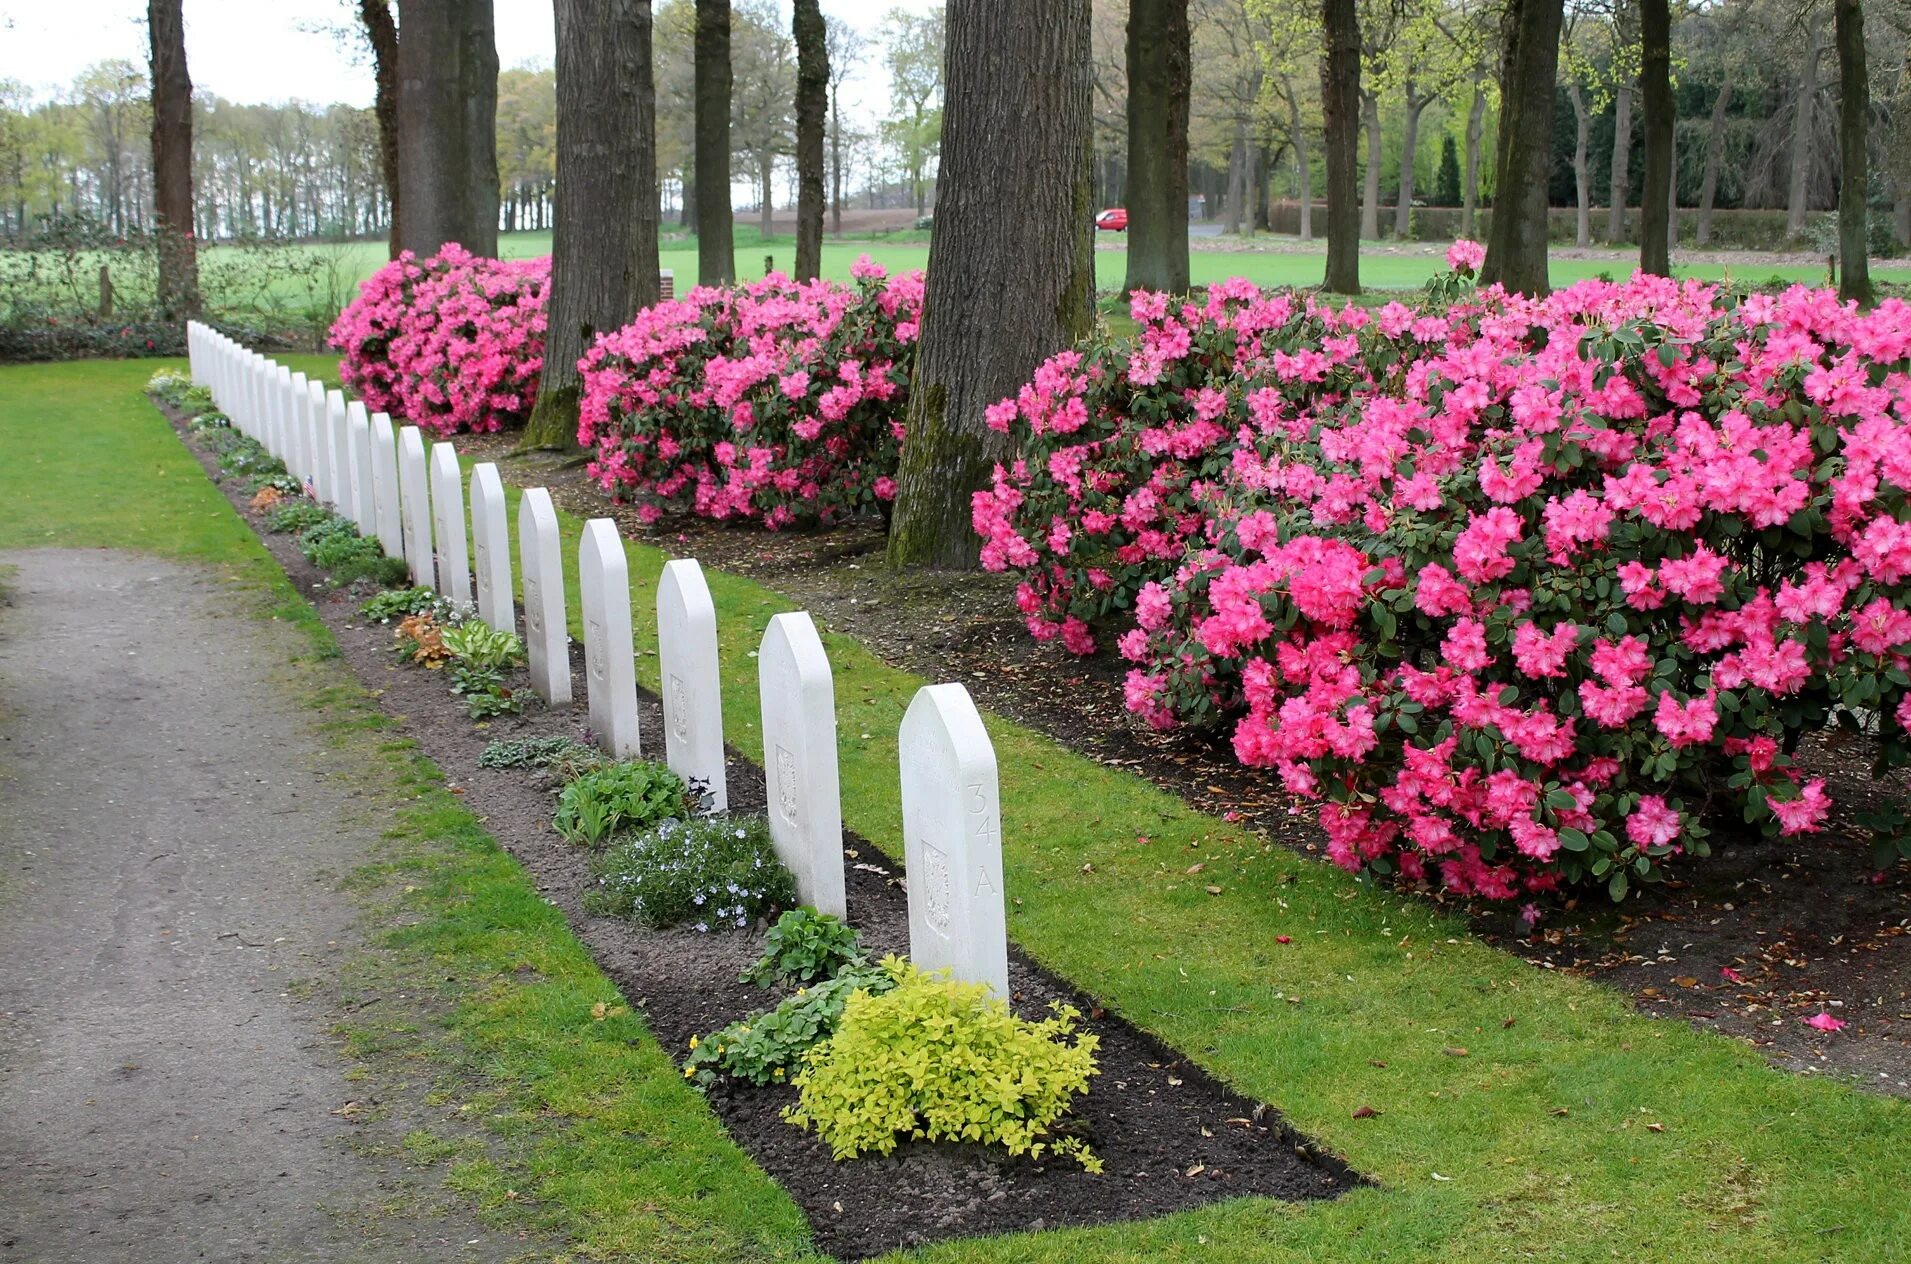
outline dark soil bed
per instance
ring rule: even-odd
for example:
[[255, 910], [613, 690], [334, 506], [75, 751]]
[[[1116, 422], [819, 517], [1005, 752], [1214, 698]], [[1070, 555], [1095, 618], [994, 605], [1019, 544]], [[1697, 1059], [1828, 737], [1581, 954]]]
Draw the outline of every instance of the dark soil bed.
[[[1768, 840], [1724, 829], [1715, 834], [1716, 855], [1614, 910], [1600, 894], [1545, 913], [1535, 928], [1518, 924], [1513, 907], [1464, 908], [1480, 935], [1547, 968], [1571, 969], [1628, 991], [1643, 1011], [1746, 1039], [1779, 1065], [1806, 1072], [1842, 1075], [1875, 1090], [1911, 1097], [1911, 862], [1875, 874], [1867, 843], [1849, 823], [1879, 796], [1911, 794], [1904, 775], [1874, 783], [1863, 754], [1817, 741], [1806, 752], [1815, 774], [1826, 776], [1839, 807], [1825, 835]], [[1108, 765], [1131, 769], [1205, 810], [1244, 824], [1295, 850], [1319, 856], [1322, 836], [1267, 774], [1238, 764], [1227, 744], [1185, 733], [1158, 734], [1130, 721], [1122, 702], [1123, 665], [1109, 653], [1082, 660], [1031, 640], [1014, 609], [1012, 579], [984, 574], [898, 576], [884, 569], [880, 527], [865, 523], [822, 533], [775, 533], [692, 520], [645, 526], [584, 478], [581, 461], [513, 451], [515, 435], [461, 436], [460, 452], [498, 462], [509, 480], [548, 487], [557, 503], [580, 516], [614, 516], [624, 534], [772, 587], [831, 629], [853, 637], [890, 664], [934, 679], [963, 680], [980, 703]], [[1842, 1032], [1821, 1033], [1802, 1021], [1822, 1008], [1850, 1024]]]
[[[795, 1092], [789, 1088], [718, 1087], [707, 1097], [737, 1143], [789, 1191], [810, 1218], [818, 1248], [849, 1260], [950, 1237], [1101, 1223], [1159, 1215], [1245, 1194], [1290, 1199], [1332, 1197], [1363, 1180], [1295, 1131], [1274, 1110], [1234, 1093], [1166, 1046], [1111, 1014], [1010, 947], [1010, 981], [1017, 1013], [1040, 1017], [1052, 1000], [1075, 1004], [1100, 1042], [1100, 1072], [1068, 1121], [1106, 1164], [1103, 1175], [1090, 1175], [1072, 1163], [1011, 1159], [982, 1147], [904, 1143], [892, 1157], [833, 1162], [825, 1145], [779, 1118]], [[736, 977], [760, 953], [761, 927], [730, 934], [649, 930], [584, 911], [588, 853], [560, 838], [551, 827], [552, 795], [529, 771], [480, 769], [477, 758], [489, 740], [519, 736], [584, 733], [581, 646], [571, 647], [579, 707], [548, 710], [532, 696], [526, 714], [476, 726], [437, 673], [399, 666], [391, 653], [391, 628], [363, 621], [356, 608], [368, 594], [332, 589], [285, 535], [267, 534], [236, 483], [224, 483], [226, 494], [317, 610], [360, 679], [447, 775], [452, 787], [529, 872], [667, 1049], [680, 1058], [690, 1040], [766, 1006], [769, 995]], [[907, 950], [907, 896], [881, 851], [847, 834], [849, 918], [875, 953]], [[765, 804], [762, 774], [754, 764], [728, 750], [728, 787], [732, 811], [760, 811]], [[642, 745], [654, 757], [664, 748], [660, 705], [646, 693], [640, 697]], [[211, 478], [217, 466], [186, 436]]]

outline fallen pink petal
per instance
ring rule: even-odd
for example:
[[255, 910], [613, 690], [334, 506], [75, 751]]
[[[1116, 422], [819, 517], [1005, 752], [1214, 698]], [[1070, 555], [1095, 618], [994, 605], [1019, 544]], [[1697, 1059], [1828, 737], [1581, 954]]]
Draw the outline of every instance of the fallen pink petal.
[[1834, 1032], [1841, 1030], [1847, 1025], [1845, 1021], [1836, 1018], [1823, 1011], [1804, 1020], [1807, 1025], [1821, 1031]]

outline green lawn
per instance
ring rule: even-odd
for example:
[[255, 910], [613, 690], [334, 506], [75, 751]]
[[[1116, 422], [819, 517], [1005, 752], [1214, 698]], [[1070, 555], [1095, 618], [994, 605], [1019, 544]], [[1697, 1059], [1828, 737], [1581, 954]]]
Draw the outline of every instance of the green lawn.
[[[1246, 1093], [1269, 1101], [1379, 1184], [1330, 1203], [1295, 1206], [1248, 1198], [1140, 1224], [941, 1244], [910, 1258], [948, 1262], [1221, 1260], [1232, 1261], [1882, 1261], [1903, 1259], [1911, 1228], [1906, 1180], [1911, 1104], [1772, 1070], [1748, 1046], [1641, 1016], [1615, 991], [1536, 968], [1485, 946], [1417, 900], [1370, 887], [1193, 809], [1140, 779], [1081, 758], [1018, 726], [991, 718], [1000, 765], [1011, 935], [1038, 958]], [[593, 1083], [583, 1067], [550, 1065], [552, 1016], [527, 1003], [470, 1023], [471, 1033], [512, 1053], [494, 1060], [572, 1123], [562, 1147], [534, 1146], [525, 1185], [558, 1224], [585, 1237], [585, 1254], [693, 1258], [682, 1242], [703, 1242], [708, 1259], [763, 1259], [803, 1249], [788, 1200], [735, 1154], [645, 1041]], [[135, 392], [153, 364], [0, 369], [0, 421], [13, 459], [0, 469], [0, 503], [33, 507], [0, 520], [0, 546], [48, 541], [130, 544], [258, 569], [258, 551]], [[846, 638], [826, 636], [836, 674], [845, 823], [894, 855], [901, 851], [894, 734], [919, 679], [886, 667]], [[747, 753], [758, 749], [753, 651], [768, 617], [789, 603], [753, 582], [712, 573], [721, 631], [727, 737]], [[671, 1130], [672, 1163], [709, 1163], [718, 1194], [701, 1198], [631, 1157], [619, 1111], [643, 1111], [649, 1127]], [[630, 545], [640, 678], [655, 685], [653, 586], [665, 555]], [[477, 908], [443, 911], [489, 952]], [[440, 946], [454, 962], [462, 949], [449, 929]]]

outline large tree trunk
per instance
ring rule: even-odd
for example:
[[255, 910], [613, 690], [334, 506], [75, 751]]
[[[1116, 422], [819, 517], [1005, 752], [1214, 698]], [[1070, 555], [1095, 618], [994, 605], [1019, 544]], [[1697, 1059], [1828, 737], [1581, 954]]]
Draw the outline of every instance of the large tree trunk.
[[1863, 16], [1860, 0], [1834, 0], [1835, 32], [1840, 88], [1840, 154], [1841, 164], [1838, 215], [1840, 258], [1839, 297], [1867, 305], [1875, 301], [1868, 269], [1868, 168], [1867, 135], [1869, 96]]
[[1581, 84], [1575, 81], [1567, 85], [1568, 94], [1575, 116], [1575, 145], [1573, 158], [1576, 192], [1575, 246], [1583, 249], [1591, 245], [1591, 179], [1589, 165], [1589, 148], [1590, 114]]
[[1394, 227], [1394, 237], [1404, 242], [1411, 234], [1418, 129], [1421, 115], [1428, 101], [1416, 98], [1410, 81], [1406, 88], [1403, 132]]
[[694, 71], [694, 110], [696, 223], [698, 242], [698, 283], [719, 286], [735, 281], [732, 207], [730, 199], [731, 21], [729, 0], [695, 0]]
[[827, 48], [827, 31], [818, 0], [795, 0], [792, 29], [797, 58], [796, 129], [796, 157], [798, 193], [794, 277], [799, 280], [815, 279], [820, 270], [825, 195], [824, 178], [824, 138], [830, 76]]
[[524, 438], [527, 446], [567, 447], [576, 443], [580, 386], [577, 363], [600, 335], [625, 325], [642, 308], [658, 301], [660, 286], [658, 251], [659, 207], [656, 162], [651, 0], [556, 0], [556, 173], [562, 195], [557, 202], [545, 353], [537, 400]]
[[1790, 161], [1787, 225], [1787, 237], [1796, 238], [1804, 233], [1812, 143], [1813, 116], [1818, 88], [1817, 69], [1823, 46], [1823, 35], [1821, 25], [1808, 14], [1807, 42], [1795, 95]]
[[1472, 239], [1477, 235], [1476, 221], [1479, 201], [1479, 177], [1484, 118], [1487, 101], [1484, 83], [1476, 78], [1473, 97], [1465, 132], [1465, 162], [1461, 227], [1461, 237]]
[[1627, 203], [1629, 199], [1629, 170], [1631, 147], [1633, 85], [1621, 82], [1615, 89], [1614, 116], [1615, 130], [1611, 156], [1608, 211], [1605, 238], [1607, 244], [1618, 244], [1624, 240]]
[[1309, 143], [1309, 130], [1304, 126], [1297, 89], [1290, 77], [1283, 76], [1290, 115], [1290, 126], [1294, 148], [1298, 181], [1297, 193], [1299, 222], [1299, 241], [1308, 242], [1312, 241], [1311, 147]]
[[163, 319], [174, 320], [197, 316], [200, 306], [193, 225], [192, 144], [192, 92], [185, 47], [181, 0], [148, 0], [151, 102], [151, 147], [154, 207], [157, 233], [157, 301]]
[[1360, 37], [1355, 0], [1322, 0], [1325, 51], [1320, 61], [1321, 84], [1324, 119], [1328, 247], [1323, 287], [1329, 292], [1352, 295], [1359, 292], [1359, 225], [1356, 187], [1360, 66], [1359, 59]]
[[1711, 224], [1724, 148], [1724, 126], [1733, 89], [1733, 77], [1729, 66], [1711, 110], [1708, 129], [1707, 153], [1702, 178], [1698, 211], [1696, 245], [1701, 248], [1709, 246], [1711, 238]]
[[1090, 0], [950, 0], [946, 13], [946, 62], [941, 171], [919, 348], [910, 398], [888, 553], [892, 565], [972, 567], [980, 547], [971, 525], [971, 494], [985, 484], [994, 463], [1008, 457], [1008, 439], [985, 426], [984, 409], [1015, 392], [1046, 357], [1076, 341], [1091, 329], [1093, 296]]
[[769, 238], [773, 235], [774, 191], [773, 187], [774, 165], [774, 152], [761, 149], [758, 153], [758, 168], [760, 183], [760, 214], [759, 229], [767, 250]]
[[456, 242], [478, 255], [496, 254], [498, 188], [495, 152], [496, 54], [491, 0], [401, 0], [398, 74], [399, 244], [420, 256], [435, 254], [446, 242]]
[[1185, 294], [1189, 287], [1188, 211], [1188, 131], [1191, 83], [1191, 58], [1188, 0], [1130, 0], [1126, 34], [1128, 172], [1126, 206], [1129, 218], [1125, 291], [1148, 290]]
[[1640, 268], [1649, 275], [1670, 276], [1670, 209], [1673, 196], [1675, 125], [1676, 105], [1672, 93], [1670, 60], [1671, 28], [1668, 0], [1639, 0], [1641, 41], [1641, 99], [1644, 127], [1644, 163], [1640, 228]]
[[1378, 92], [1363, 92], [1361, 96], [1361, 114], [1366, 142], [1366, 162], [1361, 207], [1361, 237], [1366, 240], [1377, 240], [1380, 235], [1378, 213], [1381, 180], [1382, 146], [1381, 124], [1378, 109]]
[[373, 55], [375, 90], [373, 110], [378, 132], [380, 165], [388, 211], [388, 256], [395, 259], [400, 251], [401, 200], [400, 195], [398, 105], [398, 31], [389, 0], [359, 0], [359, 17]]
[[1508, 0], [1503, 22], [1502, 105], [1497, 167], [1499, 181], [1482, 280], [1519, 292], [1537, 294], [1547, 292], [1547, 218], [1553, 112], [1563, 0]]
[[1242, 212], [1247, 196], [1246, 170], [1248, 149], [1245, 120], [1237, 119], [1229, 164], [1224, 231], [1231, 235], [1240, 233], [1244, 221]]

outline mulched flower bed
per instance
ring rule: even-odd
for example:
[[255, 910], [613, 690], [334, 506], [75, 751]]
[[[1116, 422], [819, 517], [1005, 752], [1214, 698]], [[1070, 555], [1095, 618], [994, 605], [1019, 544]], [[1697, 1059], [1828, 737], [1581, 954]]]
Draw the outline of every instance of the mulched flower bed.
[[[1052, 1000], [1075, 1004], [1101, 1042], [1098, 1074], [1069, 1122], [1105, 1162], [1104, 1174], [1090, 1176], [1073, 1163], [1010, 1159], [979, 1146], [903, 1143], [892, 1157], [835, 1162], [817, 1138], [782, 1121], [779, 1113], [796, 1095], [790, 1087], [719, 1086], [706, 1096], [734, 1139], [788, 1190], [809, 1217], [819, 1249], [850, 1260], [952, 1237], [1103, 1223], [1160, 1215], [1246, 1194], [1293, 1200], [1334, 1196], [1365, 1181], [1288, 1125], [1276, 1111], [1239, 1095], [1010, 947], [1010, 981], [1017, 1013], [1039, 1018]], [[665, 1047], [681, 1058], [689, 1040], [767, 1006], [774, 997], [736, 977], [761, 951], [762, 927], [726, 934], [649, 930], [583, 910], [588, 855], [551, 829], [552, 796], [529, 771], [480, 769], [477, 758], [489, 740], [522, 736], [584, 733], [581, 646], [572, 645], [572, 670], [581, 692], [577, 709], [546, 709], [532, 696], [525, 714], [474, 726], [440, 674], [396, 664], [391, 629], [357, 615], [363, 596], [330, 589], [288, 536], [267, 534], [234, 483], [223, 490], [332, 630], [345, 661], [438, 766], [495, 838], [519, 860]], [[898, 871], [876, 847], [847, 834], [849, 918], [873, 953], [907, 951], [907, 902]], [[730, 749], [727, 760], [731, 809], [758, 812], [765, 806], [762, 771]], [[640, 697], [642, 748], [655, 757], [663, 750], [662, 712], [654, 695]], [[185, 435], [212, 478], [217, 466]]]

